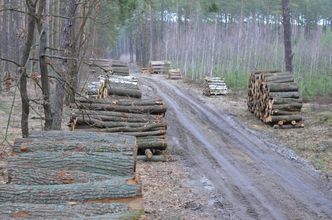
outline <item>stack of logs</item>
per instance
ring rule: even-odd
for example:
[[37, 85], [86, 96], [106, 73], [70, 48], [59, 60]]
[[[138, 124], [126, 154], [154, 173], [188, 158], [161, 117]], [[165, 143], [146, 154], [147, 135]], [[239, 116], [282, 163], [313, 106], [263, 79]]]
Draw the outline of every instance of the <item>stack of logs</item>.
[[170, 69], [169, 72], [168, 78], [171, 79], [177, 80], [178, 79], [182, 79], [182, 77], [180, 69]]
[[108, 77], [108, 81], [107, 90], [108, 90], [107, 94], [110, 96], [122, 96], [136, 98], [140, 98], [142, 97], [142, 93], [139, 88], [138, 84], [138, 80], [136, 77], [132, 76], [110, 76]]
[[204, 86], [203, 93], [205, 96], [218, 95], [225, 95], [229, 93], [228, 87], [227, 86], [222, 78], [218, 77], [206, 77], [204, 81]]
[[99, 81], [95, 82], [89, 82], [87, 90], [87, 94], [90, 98], [94, 98], [99, 99], [106, 98], [110, 96], [115, 97], [126, 97], [141, 98], [142, 94], [139, 88], [138, 84], [138, 80], [136, 77], [130, 76], [120, 76], [110, 75], [112, 76], [106, 75], [101, 75], [99, 76], [98, 77]]
[[294, 75], [288, 72], [272, 71], [256, 71], [251, 74], [248, 86], [248, 110], [253, 113], [260, 119], [266, 123], [270, 123], [274, 125], [274, 128], [300, 128], [304, 127], [301, 114], [302, 103], [302, 99], [299, 93], [297, 84], [294, 81]]
[[153, 74], [163, 74], [167, 75], [169, 71], [170, 67], [170, 62], [166, 61], [150, 61], [149, 65], [150, 73]]
[[141, 184], [136, 176], [136, 159], [137, 149], [134, 137], [116, 134], [109, 134], [90, 132], [75, 132], [53, 131], [51, 132], [41, 132], [32, 134], [29, 138], [16, 140], [13, 147], [13, 155], [7, 159], [8, 184], [0, 185], [0, 219], [7, 219], [22, 218], [35, 219], [133, 219], [143, 215], [142, 189]]
[[76, 103], [71, 105], [73, 109], [70, 119], [69, 125], [72, 130], [77, 129], [84, 129], [90, 131], [97, 131], [113, 133], [120, 133], [135, 136], [137, 139], [138, 152], [151, 158], [153, 154], [157, 154], [167, 149], [167, 144], [165, 137], [167, 126], [164, 117], [166, 110], [166, 108], [162, 100], [154, 99], [150, 100], [132, 99], [119, 100], [111, 99], [97, 99], [77, 98]]
[[113, 60], [112, 59], [111, 64], [112, 75], [127, 76], [129, 76], [129, 68], [127, 64], [126, 63], [119, 60]]

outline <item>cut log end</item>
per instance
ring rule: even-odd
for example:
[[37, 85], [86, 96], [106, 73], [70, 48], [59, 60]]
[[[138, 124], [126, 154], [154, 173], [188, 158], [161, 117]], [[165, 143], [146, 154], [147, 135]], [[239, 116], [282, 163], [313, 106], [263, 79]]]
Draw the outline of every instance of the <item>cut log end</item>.
[[145, 155], [148, 160], [151, 160], [153, 156], [153, 154], [151, 150], [150, 149], [146, 149], [145, 151]]

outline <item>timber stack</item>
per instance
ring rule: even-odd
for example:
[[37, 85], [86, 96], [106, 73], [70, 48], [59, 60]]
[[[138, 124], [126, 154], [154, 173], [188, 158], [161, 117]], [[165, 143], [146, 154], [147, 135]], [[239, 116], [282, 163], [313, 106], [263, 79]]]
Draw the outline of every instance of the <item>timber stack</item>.
[[137, 99], [119, 99], [117, 100], [113, 98], [109, 99], [90, 99], [82, 97], [83, 98], [76, 98], [76, 103], [71, 105], [72, 111], [68, 126], [70, 126], [72, 130], [83, 129], [87, 131], [96, 131], [112, 133], [118, 133], [135, 136], [137, 140], [138, 153], [151, 158], [153, 154], [158, 154], [167, 149], [167, 142], [165, 137], [166, 133], [167, 125], [164, 118], [166, 108], [162, 100], [156, 99], [147, 100]]
[[203, 95], [207, 96], [216, 95], [225, 95], [229, 93], [229, 90], [226, 84], [222, 78], [220, 77], [206, 77], [204, 81], [204, 84]]
[[128, 65], [124, 62], [119, 60], [113, 60], [112, 59], [111, 64], [112, 75], [127, 76], [129, 76], [129, 69]]
[[101, 73], [105, 74], [112, 74], [112, 68], [111, 70], [110, 60], [108, 59], [92, 59], [92, 58], [86, 63], [88, 64], [90, 68], [90, 72], [93, 73], [103, 72]]
[[79, 132], [52, 131], [34, 133], [28, 138], [16, 140], [13, 147], [13, 155], [7, 158], [7, 167], [8, 183], [0, 186], [0, 219], [7, 219], [22, 218], [37, 219], [130, 219], [143, 215], [142, 188], [141, 184], [136, 174], [136, 162], [137, 148], [135, 138], [130, 136], [115, 134], [108, 134], [92, 132]]
[[[138, 80], [136, 77], [132, 76], [117, 76], [113, 75], [108, 77], [107, 94], [109, 96], [111, 96], [117, 98], [117, 97], [140, 98], [142, 97], [142, 93], [138, 85]], [[107, 96], [103, 97], [106, 98], [106, 97]]]
[[168, 74], [170, 67], [170, 62], [166, 61], [150, 61], [149, 65], [150, 73], [153, 74], [163, 74], [168, 75]]
[[277, 70], [275, 71], [257, 71], [252, 73], [249, 80], [248, 89], [248, 109], [257, 117], [266, 123], [272, 124], [276, 128], [284, 129], [287, 128], [303, 128], [304, 125], [301, 114], [301, 110], [303, 103], [298, 87], [294, 80], [294, 75], [288, 72], [282, 72]]
[[182, 79], [182, 77], [180, 69], [170, 69], [169, 72], [168, 78], [170, 79], [179, 80], [177, 79]]

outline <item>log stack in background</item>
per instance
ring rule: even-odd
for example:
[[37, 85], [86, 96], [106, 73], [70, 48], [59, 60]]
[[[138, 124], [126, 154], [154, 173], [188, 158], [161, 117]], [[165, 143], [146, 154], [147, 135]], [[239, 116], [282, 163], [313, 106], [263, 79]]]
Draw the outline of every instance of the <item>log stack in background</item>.
[[170, 62], [166, 61], [150, 61], [149, 65], [150, 73], [153, 74], [163, 74], [168, 75], [168, 74], [170, 67]]
[[218, 77], [206, 77], [204, 81], [204, 85], [203, 94], [207, 96], [216, 95], [225, 95], [229, 93], [228, 87], [227, 86], [222, 78]]
[[168, 78], [170, 79], [179, 80], [177, 79], [182, 79], [182, 77], [180, 69], [170, 69], [169, 72]]
[[34, 133], [28, 139], [17, 139], [14, 144], [13, 155], [8, 158], [7, 173], [10, 181], [4, 185], [0, 185], [0, 219], [20, 218], [39, 219], [84, 219], [88, 218], [99, 219], [129, 219], [143, 213], [142, 188], [139, 180], [136, 176], [136, 158], [137, 150], [135, 138], [130, 136], [89, 132], [77, 132], [54, 131]]
[[301, 114], [302, 102], [303, 102], [296, 83], [295, 83], [293, 74], [288, 72], [272, 71], [256, 71], [251, 74], [248, 86], [248, 109], [257, 117], [266, 123], [273, 124], [275, 128], [299, 128], [304, 127]]
[[111, 68], [112, 72], [112, 75], [127, 76], [129, 76], [129, 69], [128, 65], [124, 62], [119, 60], [112, 60], [110, 63]]

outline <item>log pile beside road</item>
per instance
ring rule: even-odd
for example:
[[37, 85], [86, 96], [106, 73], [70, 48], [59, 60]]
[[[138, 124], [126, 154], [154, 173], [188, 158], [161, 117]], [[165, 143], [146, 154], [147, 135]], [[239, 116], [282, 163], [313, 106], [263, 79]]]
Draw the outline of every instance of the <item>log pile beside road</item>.
[[150, 61], [149, 65], [150, 73], [153, 74], [163, 74], [168, 75], [168, 74], [170, 67], [170, 62], [166, 61]]
[[9, 183], [0, 186], [0, 217], [4, 219], [20, 218], [39, 219], [57, 218], [62, 219], [72, 218], [83, 219], [87, 218], [106, 219], [130, 218], [141, 214], [143, 209], [142, 194], [142, 188], [136, 173], [137, 144], [134, 137], [123, 135], [88, 132], [51, 131], [32, 133], [29, 138], [15, 140], [13, 151], [13, 155], [7, 159], [7, 172]]
[[171, 79], [177, 80], [178, 79], [182, 79], [182, 77], [180, 69], [170, 69], [169, 72], [168, 78]]
[[288, 72], [272, 71], [256, 71], [251, 74], [248, 86], [248, 109], [257, 117], [266, 123], [273, 124], [275, 128], [299, 128], [304, 127], [301, 114], [302, 102], [303, 102], [296, 83], [295, 83], [293, 74]]
[[116, 100], [112, 98], [110, 99], [97, 99], [77, 98], [75, 104], [70, 105], [73, 110], [70, 117], [69, 125], [73, 130], [82, 129], [89, 131], [95, 131], [125, 134], [135, 136], [137, 139], [137, 145], [140, 154], [149, 154], [145, 151], [150, 149], [153, 154], [157, 152], [166, 150], [167, 144], [165, 137], [167, 126], [163, 116], [166, 112], [166, 108], [162, 100], [156, 99], [147, 100], [133, 99]]
[[129, 69], [128, 65], [124, 62], [119, 60], [112, 60], [110, 66], [111, 66], [112, 74], [113, 75], [125, 76], [129, 76]]
[[228, 87], [227, 86], [222, 78], [218, 77], [206, 77], [204, 81], [204, 86], [203, 93], [205, 96], [218, 95], [225, 95], [229, 93]]

